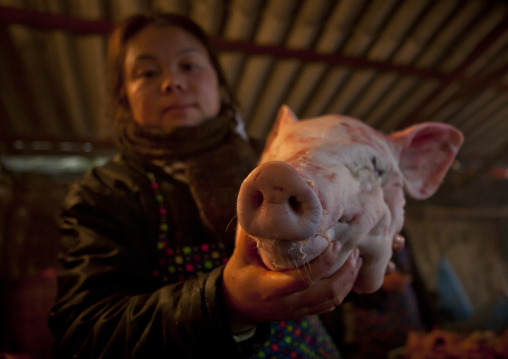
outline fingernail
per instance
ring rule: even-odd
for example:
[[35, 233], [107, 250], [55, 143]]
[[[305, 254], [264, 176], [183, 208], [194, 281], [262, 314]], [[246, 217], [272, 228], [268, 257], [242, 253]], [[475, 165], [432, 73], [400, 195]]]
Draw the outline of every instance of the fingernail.
[[394, 247], [398, 249], [403, 248], [403, 247], [405, 243], [405, 237], [399, 234], [396, 234], [394, 238]]
[[340, 252], [341, 248], [341, 246], [340, 242], [336, 240], [336, 241], [333, 242], [332, 247], [332, 251], [336, 253]]
[[387, 266], [385, 274], [388, 275], [394, 272], [395, 270], [395, 265], [394, 263], [390, 261]]
[[357, 247], [353, 249], [352, 256], [352, 266], [356, 268], [358, 262], [359, 254], [359, 249]]

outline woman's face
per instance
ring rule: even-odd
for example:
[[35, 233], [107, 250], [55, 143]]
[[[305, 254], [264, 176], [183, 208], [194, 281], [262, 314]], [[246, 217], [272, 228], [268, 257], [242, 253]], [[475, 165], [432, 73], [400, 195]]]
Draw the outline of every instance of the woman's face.
[[206, 49], [200, 41], [189, 33], [175, 26], [157, 26], [149, 25], [127, 42], [124, 67], [125, 73], [125, 87], [131, 110], [136, 122], [145, 127], [158, 128], [166, 130], [181, 126], [196, 126], [217, 115], [220, 109], [221, 101], [217, 74], [211, 62]]

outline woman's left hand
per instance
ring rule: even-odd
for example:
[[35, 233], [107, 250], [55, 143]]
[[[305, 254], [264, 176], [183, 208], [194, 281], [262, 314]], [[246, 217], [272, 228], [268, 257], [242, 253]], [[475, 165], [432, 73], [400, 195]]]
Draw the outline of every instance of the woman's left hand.
[[[392, 243], [392, 248], [393, 254], [396, 254], [400, 252], [404, 249], [405, 245], [405, 237], [399, 234], [395, 235], [393, 240]], [[387, 266], [386, 271], [386, 275], [388, 275], [394, 272], [395, 272], [396, 268], [394, 261], [390, 261]]]
[[257, 254], [255, 241], [239, 228], [235, 251], [225, 267], [223, 277], [223, 292], [228, 310], [230, 325], [233, 332], [242, 332], [260, 323], [285, 320], [298, 319], [306, 315], [317, 314], [332, 310], [341, 303], [353, 287], [362, 263], [358, 249], [354, 250], [346, 262], [336, 273], [328, 277], [329, 268], [337, 261], [341, 249], [339, 241], [329, 246], [323, 253], [304, 267], [285, 271], [272, 271], [266, 268]]

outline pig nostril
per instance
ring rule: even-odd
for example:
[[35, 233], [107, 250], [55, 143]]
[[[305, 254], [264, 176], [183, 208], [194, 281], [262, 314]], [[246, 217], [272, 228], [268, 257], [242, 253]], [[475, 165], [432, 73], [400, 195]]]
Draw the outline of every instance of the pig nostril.
[[295, 196], [291, 196], [290, 198], [289, 196], [288, 202], [290, 207], [294, 212], [298, 213], [301, 211], [302, 205], [301, 207], [301, 202], [297, 201], [296, 197]]
[[244, 180], [238, 194], [237, 205], [238, 222], [249, 236], [288, 241], [300, 241], [312, 238], [317, 232], [322, 221], [323, 209], [320, 201], [314, 190], [300, 174], [291, 166], [282, 162], [267, 162], [262, 164], [256, 169]]
[[262, 192], [259, 191], [255, 191], [253, 194], [252, 199], [252, 203], [255, 209], [261, 207], [262, 203], [263, 203], [264, 199]]

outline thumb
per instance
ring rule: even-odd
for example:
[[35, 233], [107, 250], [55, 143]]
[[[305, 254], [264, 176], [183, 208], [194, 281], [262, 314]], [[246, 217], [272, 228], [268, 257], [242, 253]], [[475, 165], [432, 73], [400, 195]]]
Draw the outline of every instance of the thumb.
[[244, 265], [254, 262], [259, 265], [264, 266], [257, 252], [257, 243], [254, 238], [248, 235], [238, 223], [236, 234], [236, 241], [235, 251], [234, 255], [237, 259], [242, 261]]

